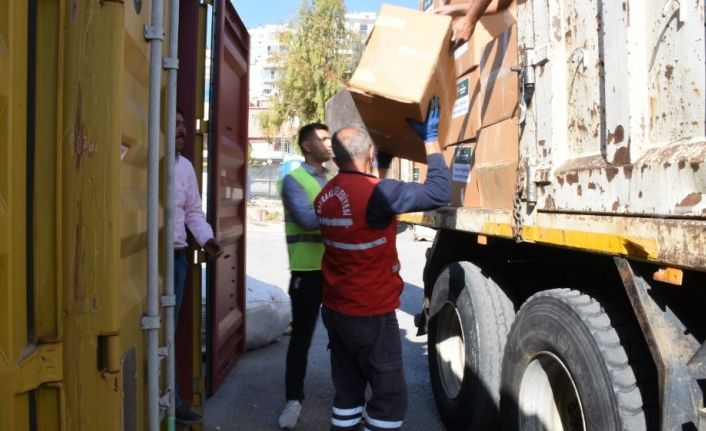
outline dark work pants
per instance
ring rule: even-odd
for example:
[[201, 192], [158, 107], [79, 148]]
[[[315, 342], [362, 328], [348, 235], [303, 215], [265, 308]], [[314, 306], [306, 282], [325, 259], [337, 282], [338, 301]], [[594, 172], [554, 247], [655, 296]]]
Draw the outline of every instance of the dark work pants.
[[[399, 326], [394, 312], [376, 316], [366, 317], [351, 316], [338, 313], [324, 307], [322, 311], [322, 319], [328, 332], [331, 358], [331, 369], [335, 392], [332, 414], [331, 430], [340, 431], [357, 430], [362, 418], [365, 423], [365, 429], [372, 431], [394, 431], [400, 429], [407, 409], [407, 393], [402, 360]], [[372, 395], [369, 400], [365, 401], [365, 391], [367, 383], [371, 385]]]
[[285, 387], [287, 400], [304, 400], [304, 380], [307, 366], [308, 354], [319, 313], [322, 299], [322, 290], [323, 280], [321, 271], [292, 271], [289, 289], [292, 311], [292, 330], [286, 358]]

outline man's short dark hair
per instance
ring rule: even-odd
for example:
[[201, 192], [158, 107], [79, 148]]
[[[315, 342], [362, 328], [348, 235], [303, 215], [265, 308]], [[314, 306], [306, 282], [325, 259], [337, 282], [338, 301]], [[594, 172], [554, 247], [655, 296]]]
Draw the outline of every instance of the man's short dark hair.
[[176, 113], [181, 114], [183, 117], [184, 115], [184, 114], [180, 107], [176, 107]]
[[298, 143], [299, 147], [303, 150], [302, 146], [302, 142], [313, 137], [316, 137], [316, 131], [321, 130], [329, 131], [328, 127], [324, 123], [313, 122], [315, 123], [310, 123], [304, 126], [299, 130], [298, 135]]

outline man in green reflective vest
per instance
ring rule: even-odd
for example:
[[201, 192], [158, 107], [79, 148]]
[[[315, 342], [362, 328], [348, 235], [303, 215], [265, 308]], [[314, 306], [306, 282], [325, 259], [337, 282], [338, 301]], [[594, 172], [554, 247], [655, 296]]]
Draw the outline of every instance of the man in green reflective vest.
[[313, 206], [313, 201], [330, 177], [324, 163], [330, 160], [332, 156], [330, 135], [326, 125], [319, 123], [311, 123], [301, 128], [298, 134], [298, 143], [305, 159], [301, 166], [295, 169], [285, 176], [280, 184], [285, 216], [285, 230], [289, 257], [291, 276], [289, 287], [292, 310], [292, 330], [286, 358], [285, 385], [286, 404], [279, 419], [279, 426], [283, 429], [293, 429], [296, 425], [301, 412], [304, 395], [303, 384], [307, 366], [308, 352], [319, 313], [322, 297], [322, 283], [321, 261], [324, 250], [317, 218]]

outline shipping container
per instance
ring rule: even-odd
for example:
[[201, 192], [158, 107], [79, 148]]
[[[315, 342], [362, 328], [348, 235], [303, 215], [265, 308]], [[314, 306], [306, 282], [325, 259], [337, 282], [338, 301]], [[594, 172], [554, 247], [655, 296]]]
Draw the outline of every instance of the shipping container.
[[[103, 1], [99, 2], [2, 0], [0, 7], [0, 430], [149, 430], [150, 406], [157, 406], [160, 423], [166, 414], [166, 359], [161, 358], [156, 400], [147, 379], [147, 326], [157, 322], [160, 358], [168, 349], [164, 308], [160, 306], [154, 320], [144, 319], [148, 312], [148, 210], [150, 202], [158, 204], [158, 292], [167, 307], [170, 301], [164, 291], [164, 163], [159, 164], [157, 194], [148, 195], [149, 118], [156, 113], [157, 156], [164, 157], [168, 112], [168, 70], [178, 66], [177, 100], [189, 130], [183, 155], [193, 162], [198, 178], [206, 171], [209, 184], [208, 217], [226, 253], [217, 263], [207, 265], [206, 329], [201, 326], [201, 287], [203, 258], [192, 240], [186, 291], [177, 333], [178, 380], [183, 399], [199, 410], [209, 393], [215, 392], [244, 349], [245, 180], [247, 137], [247, 98], [249, 35], [229, 1], [164, 1], [159, 25], [155, 25], [155, 0]], [[170, 13], [174, 4], [180, 7], [178, 60], [168, 56]], [[159, 41], [157, 87], [150, 79], [151, 41]], [[156, 110], [150, 110], [150, 90], [157, 95]], [[202, 328], [206, 333], [205, 364], [201, 338]], [[210, 88], [206, 88], [207, 66], [211, 60]]]

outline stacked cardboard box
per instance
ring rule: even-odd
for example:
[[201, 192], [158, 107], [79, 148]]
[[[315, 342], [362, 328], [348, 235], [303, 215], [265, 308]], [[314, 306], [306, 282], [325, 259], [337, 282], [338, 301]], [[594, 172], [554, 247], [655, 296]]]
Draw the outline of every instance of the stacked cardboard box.
[[[448, 136], [455, 142], [442, 142], [448, 146], [447, 151], [453, 149], [450, 165], [452, 184], [452, 206], [495, 208], [506, 208], [509, 201], [511, 207], [518, 146], [518, 131], [517, 124], [505, 119], [512, 117], [517, 105], [517, 76], [510, 68], [516, 65], [517, 50], [514, 12], [509, 10], [494, 14], [483, 16], [477, 24], [471, 39], [454, 50], [454, 63], [458, 89]], [[468, 109], [461, 118], [457, 114], [464, 106], [461, 97], [466, 81], [473, 90]], [[499, 122], [503, 122], [487, 133], [483, 128]], [[502, 155], [498, 155], [494, 149], [502, 147]], [[460, 0], [451, 0], [450, 4], [462, 2]]]
[[518, 74], [511, 68], [517, 65], [517, 26], [513, 25], [487, 44], [481, 56], [480, 72], [481, 80], [481, 128], [478, 135], [476, 166], [476, 174], [480, 195], [480, 204], [483, 208], [508, 209], [513, 207], [513, 197], [516, 181], [519, 156], [519, 128], [517, 116], [518, 96]]
[[349, 90], [356, 109], [379, 149], [396, 156], [414, 161], [413, 168], [421, 182], [427, 170], [422, 168], [426, 158], [421, 140], [407, 123], [407, 119], [422, 121], [426, 115], [429, 101], [434, 94], [442, 99], [439, 138], [452, 174], [454, 195], [452, 205], [491, 208], [511, 208], [517, 167], [519, 130], [517, 125], [518, 77], [512, 68], [517, 65], [517, 32], [514, 9], [481, 17], [470, 41], [452, 50], [450, 41], [451, 17], [423, 12], [450, 2], [459, 2], [463, 0], [420, 0], [418, 11], [387, 5], [383, 6], [360, 63], [349, 83]]

